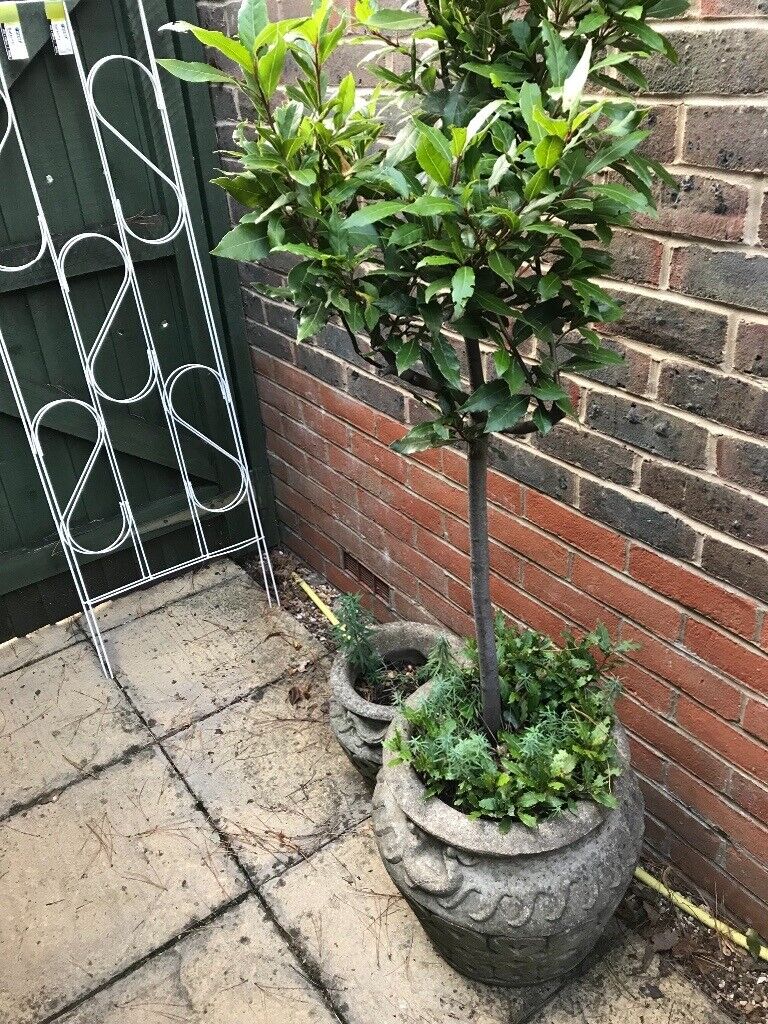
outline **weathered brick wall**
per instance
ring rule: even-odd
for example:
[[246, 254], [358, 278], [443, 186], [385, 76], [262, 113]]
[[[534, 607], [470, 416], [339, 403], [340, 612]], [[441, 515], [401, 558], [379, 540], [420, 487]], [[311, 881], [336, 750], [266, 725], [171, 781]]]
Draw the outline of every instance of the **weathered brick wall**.
[[[508, 442], [491, 480], [494, 600], [515, 619], [557, 635], [566, 626], [590, 627], [599, 620], [642, 645], [626, 667], [622, 718], [632, 733], [635, 761], [646, 794], [648, 847], [674, 863], [735, 914], [768, 933], [768, 613], [768, 179], [768, 8], [762, 0], [702, 0], [686, 20], [667, 26], [680, 52], [679, 65], [651, 68], [651, 149], [678, 178], [679, 188], [659, 190], [660, 217], [618, 234], [615, 277], [608, 285], [624, 300], [626, 315], [610, 332], [627, 361], [594, 380], [574, 380], [581, 420], [534, 442]], [[286, 543], [343, 589], [361, 588], [343, 566], [346, 551], [392, 588], [389, 602], [370, 598], [381, 616], [432, 617], [462, 632], [470, 631], [464, 458], [450, 449], [408, 461], [388, 451], [387, 444], [418, 418], [419, 407], [392, 382], [375, 379], [353, 355], [341, 332], [330, 328], [315, 346], [296, 345], [291, 311], [257, 296], [250, 285], [265, 270], [243, 269], [243, 296]], [[238, 112], [233, 97], [218, 94], [223, 147]], [[234, 22], [238, 2], [200, 4], [209, 20]], [[301, 0], [281, 0], [283, 17], [306, 10]]]

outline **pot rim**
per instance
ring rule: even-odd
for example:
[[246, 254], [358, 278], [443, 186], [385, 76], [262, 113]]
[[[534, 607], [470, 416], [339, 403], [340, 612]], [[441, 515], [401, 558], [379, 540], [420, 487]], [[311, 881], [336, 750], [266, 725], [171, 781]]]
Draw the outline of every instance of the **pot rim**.
[[[448, 630], [428, 623], [404, 620], [398, 620], [394, 622], [374, 626], [374, 644], [383, 656], [394, 653], [399, 649], [406, 650], [423, 646], [425, 656], [440, 637], [444, 637], [459, 651], [463, 643]], [[378, 704], [363, 698], [355, 688], [353, 675], [348, 660], [342, 653], [337, 653], [331, 667], [330, 678], [333, 695], [345, 709], [361, 717], [381, 721], [393, 722], [397, 714], [397, 708], [393, 705]]]
[[[597, 829], [614, 810], [587, 800], [578, 801], [575, 811], [566, 810], [532, 828], [514, 822], [506, 833], [502, 833], [497, 822], [490, 819], [474, 819], [437, 797], [428, 797], [424, 785], [410, 764], [394, 764], [387, 756], [386, 743], [392, 739], [397, 728], [409, 735], [409, 725], [401, 715], [396, 715], [389, 728], [385, 739], [383, 763], [376, 784], [389, 787], [399, 807], [408, 819], [420, 829], [449, 847], [459, 848], [469, 853], [500, 858], [532, 856], [556, 851], [579, 841]], [[617, 716], [612, 729], [623, 771], [615, 779], [615, 794], [620, 804], [629, 781], [630, 757], [627, 736]], [[418, 689], [408, 700], [408, 704], [423, 699], [428, 689], [428, 684]]]

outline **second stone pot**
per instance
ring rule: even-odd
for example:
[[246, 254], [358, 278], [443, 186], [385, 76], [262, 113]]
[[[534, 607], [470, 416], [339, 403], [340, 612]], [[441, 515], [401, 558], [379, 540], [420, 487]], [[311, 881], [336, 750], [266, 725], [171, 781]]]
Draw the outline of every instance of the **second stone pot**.
[[[374, 703], [363, 698], [355, 687], [357, 680], [347, 658], [340, 654], [334, 660], [331, 670], [331, 689], [330, 718], [334, 734], [350, 760], [366, 779], [373, 781], [382, 765], [382, 747], [384, 738], [397, 710], [394, 706]], [[446, 637], [458, 647], [458, 642], [443, 629], [423, 623], [398, 621], [375, 627], [373, 643], [387, 663], [411, 661], [418, 665], [422, 665], [440, 637]]]

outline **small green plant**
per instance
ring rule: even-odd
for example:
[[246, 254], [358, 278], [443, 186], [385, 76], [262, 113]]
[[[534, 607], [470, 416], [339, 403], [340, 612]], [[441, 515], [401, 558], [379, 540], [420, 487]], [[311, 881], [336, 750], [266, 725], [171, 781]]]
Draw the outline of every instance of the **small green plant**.
[[346, 594], [339, 599], [336, 612], [339, 623], [334, 629], [334, 639], [338, 650], [346, 657], [357, 677], [371, 686], [378, 685], [387, 671], [385, 662], [373, 643], [374, 622], [370, 614], [362, 607], [360, 594]]
[[608, 807], [615, 806], [611, 782], [621, 770], [613, 737], [614, 703], [621, 686], [610, 672], [618, 657], [634, 646], [628, 642], [613, 642], [602, 625], [581, 640], [567, 633], [561, 646], [534, 630], [518, 631], [498, 617], [495, 626], [502, 690], [503, 725], [493, 744], [483, 725], [479, 688], [477, 648], [473, 641], [468, 644], [466, 661], [460, 665], [445, 646], [433, 651], [421, 675], [432, 679], [430, 694], [416, 708], [403, 704], [402, 711], [410, 727], [408, 736], [399, 731], [389, 745], [398, 762], [408, 762], [425, 783], [429, 796], [437, 796], [474, 818], [496, 818], [504, 829], [516, 820], [531, 827], [587, 798]]
[[366, 699], [376, 704], [391, 705], [414, 690], [422, 680], [421, 671], [409, 663], [389, 664], [378, 651], [374, 643], [374, 620], [362, 605], [360, 594], [342, 595], [339, 600], [336, 612], [339, 623], [334, 629], [334, 638], [337, 648], [349, 662], [356, 680], [356, 689]]

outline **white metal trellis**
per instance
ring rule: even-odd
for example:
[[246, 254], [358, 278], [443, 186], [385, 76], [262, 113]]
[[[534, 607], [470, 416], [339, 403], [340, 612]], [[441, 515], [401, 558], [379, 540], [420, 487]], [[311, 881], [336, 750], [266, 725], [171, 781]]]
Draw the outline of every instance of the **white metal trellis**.
[[[220, 342], [191, 218], [143, 1], [135, 0], [149, 64], [127, 55], [115, 54], [103, 57], [86, 72], [66, 4], [65, 17], [73, 51], [70, 58], [76, 66], [118, 232], [118, 240], [97, 232], [83, 232], [70, 239], [57, 251], [34, 178], [29, 155], [22, 138], [6, 76], [0, 62], [0, 98], [7, 114], [7, 125], [0, 138], [0, 154], [12, 138], [16, 141], [37, 214], [42, 243], [36, 256], [22, 266], [0, 266], [0, 273], [18, 273], [29, 269], [48, 254], [52, 260], [83, 371], [89, 402], [68, 398], [53, 400], [32, 414], [27, 405], [5, 338], [0, 330], [0, 354], [64, 552], [102, 668], [111, 677], [112, 668], [94, 610], [100, 603], [218, 556], [230, 554], [256, 544], [265, 588], [270, 604], [279, 600]], [[199, 553], [183, 563], [156, 572], [150, 565], [109, 434], [103, 403], [127, 405], [141, 401], [156, 389], [160, 401], [178, 465]], [[183, 235], [188, 245], [212, 351], [214, 364], [186, 363], [165, 376], [161, 366], [130, 250], [130, 238], [147, 245], [165, 245]], [[125, 62], [139, 69], [148, 79], [158, 109], [171, 170], [170, 177], [134, 145], [100, 111], [93, 96], [96, 79], [107, 63]], [[143, 238], [134, 231], [123, 214], [106, 151], [103, 132], [107, 132], [137, 157], [170, 189], [178, 205], [178, 215], [171, 229], [159, 238]], [[94, 342], [87, 348], [70, 294], [66, 270], [68, 256], [77, 247], [95, 242], [111, 245], [120, 255], [124, 269], [123, 280]], [[68, 500], [61, 505], [47, 466], [40, 433], [50, 412], [64, 406], [81, 408], [94, 419], [96, 442]], [[130, 292], [136, 304], [148, 368], [147, 381], [136, 394], [125, 397], [110, 395], [100, 386], [94, 367], [123, 301]], [[75, 539], [71, 522], [100, 454], [106, 455], [118, 494], [120, 528], [113, 542], [98, 550], [88, 549]], [[181, 416], [174, 404], [174, 389], [183, 378], [196, 374], [212, 376], [218, 385], [232, 435], [234, 451], [230, 452]], [[200, 500], [193, 488], [179, 434], [180, 427], [236, 467], [241, 481], [234, 497], [225, 504], [211, 507]], [[91, 595], [78, 556], [106, 555], [132, 545], [140, 573], [135, 580], [102, 594]], [[248, 538], [212, 550], [205, 535], [201, 514], [222, 514], [246, 505], [251, 523]], [[45, 0], [17, 0], [17, 4], [43, 6]]]

